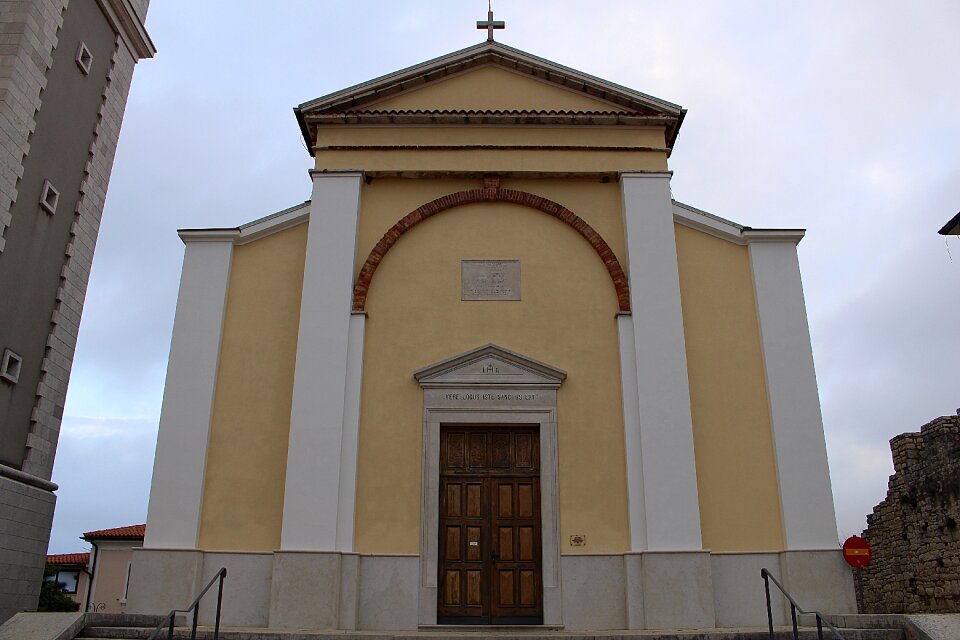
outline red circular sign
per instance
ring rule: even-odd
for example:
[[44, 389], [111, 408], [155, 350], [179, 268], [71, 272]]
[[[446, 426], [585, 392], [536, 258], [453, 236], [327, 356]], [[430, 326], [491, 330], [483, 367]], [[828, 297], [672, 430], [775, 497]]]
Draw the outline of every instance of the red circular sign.
[[863, 538], [859, 536], [851, 536], [843, 543], [843, 556], [847, 563], [856, 568], [861, 568], [866, 566], [869, 562], [871, 558], [871, 551], [868, 542]]

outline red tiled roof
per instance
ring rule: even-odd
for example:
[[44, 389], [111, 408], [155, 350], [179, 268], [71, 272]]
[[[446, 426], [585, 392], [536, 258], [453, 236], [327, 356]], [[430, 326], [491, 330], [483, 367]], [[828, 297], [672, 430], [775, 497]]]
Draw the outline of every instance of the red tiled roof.
[[81, 538], [85, 540], [96, 539], [143, 539], [145, 534], [145, 524], [135, 525], [85, 532]]
[[87, 565], [89, 561], [90, 555], [87, 551], [83, 553], [53, 554], [45, 556], [47, 564], [60, 566], [77, 565]]

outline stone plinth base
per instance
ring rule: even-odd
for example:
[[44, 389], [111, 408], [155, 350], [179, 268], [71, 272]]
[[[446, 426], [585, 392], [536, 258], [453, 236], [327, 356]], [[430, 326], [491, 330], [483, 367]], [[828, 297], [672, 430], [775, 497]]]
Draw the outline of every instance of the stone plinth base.
[[[57, 486], [40, 480], [35, 484], [42, 483], [51, 487], [46, 489], [0, 473], [0, 624], [20, 611], [32, 611], [36, 610], [46, 556], [56, 498], [51, 489]], [[10, 474], [30, 479], [29, 475], [11, 470]]]
[[[618, 554], [561, 554], [559, 586], [544, 594], [545, 624], [571, 631], [630, 629], [699, 629], [767, 626], [766, 603], [760, 569], [766, 568], [781, 581], [803, 607], [838, 614], [856, 611], [851, 575], [838, 550], [741, 553], [711, 553], [707, 551], [667, 551]], [[434, 612], [429, 625], [436, 624], [436, 602], [421, 602], [422, 595], [420, 556], [410, 555], [362, 555], [354, 553], [285, 551], [267, 553], [209, 552], [195, 550], [144, 549], [135, 551], [127, 611], [158, 614], [186, 606], [221, 567], [227, 567], [221, 623], [228, 626], [339, 630], [414, 630], [423, 624], [423, 611]], [[772, 591], [774, 624], [788, 624], [789, 606], [778, 592]], [[200, 620], [203, 625], [213, 623], [216, 593], [202, 602]]]

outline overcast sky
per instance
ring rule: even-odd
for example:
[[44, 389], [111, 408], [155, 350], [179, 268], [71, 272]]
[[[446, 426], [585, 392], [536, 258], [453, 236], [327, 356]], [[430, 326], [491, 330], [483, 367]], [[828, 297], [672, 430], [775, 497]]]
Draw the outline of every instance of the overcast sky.
[[[800, 254], [841, 538], [860, 532], [872, 507], [883, 498], [892, 468], [888, 439], [959, 407], [960, 239], [935, 233], [960, 207], [960, 3], [950, 0], [906, 4], [892, 1], [774, 3], [752, 2], [498, 0], [493, 9], [508, 25], [496, 38], [509, 45], [681, 105], [689, 110], [670, 163], [674, 198], [751, 227], [806, 227]], [[307, 100], [479, 42], [486, 36], [473, 27], [487, 12], [483, 0], [380, 2], [153, 0], [146, 26], [160, 52], [136, 68], [84, 310], [53, 480], [61, 485], [49, 552], [80, 551], [82, 531], [144, 522], [183, 248], [174, 230], [183, 227], [233, 227], [308, 199], [310, 162], [291, 108]]]

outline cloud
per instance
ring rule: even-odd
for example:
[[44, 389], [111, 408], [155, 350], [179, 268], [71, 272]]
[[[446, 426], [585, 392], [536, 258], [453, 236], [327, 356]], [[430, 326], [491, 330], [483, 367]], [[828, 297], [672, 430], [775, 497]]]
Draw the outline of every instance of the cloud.
[[157, 420], [152, 417], [128, 416], [107, 417], [75, 416], [67, 414], [64, 418], [52, 480], [60, 485], [51, 538], [47, 553], [68, 553], [87, 548], [78, 538], [86, 531], [145, 522], [157, 427]]
[[137, 438], [141, 435], [140, 431], [145, 427], [150, 430], [149, 424], [156, 424], [156, 418], [148, 416], [126, 416], [116, 417], [94, 416], [75, 416], [65, 415], [60, 433], [61, 442], [68, 439], [85, 440], [101, 438], [119, 439], [124, 438]]

